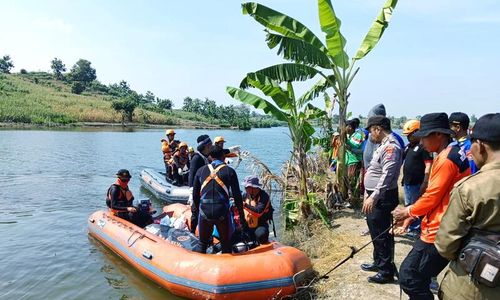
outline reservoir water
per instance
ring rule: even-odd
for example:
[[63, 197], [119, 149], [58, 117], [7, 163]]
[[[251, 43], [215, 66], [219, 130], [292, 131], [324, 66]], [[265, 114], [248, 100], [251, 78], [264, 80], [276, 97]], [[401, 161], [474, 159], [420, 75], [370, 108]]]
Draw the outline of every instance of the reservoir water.
[[[164, 137], [164, 130], [143, 130], [121, 131], [83, 129], [75, 130], [0, 130], [0, 299], [178, 299], [143, 276], [87, 234], [86, 222], [89, 215], [94, 211], [105, 208], [105, 194], [109, 185], [115, 181], [114, 175], [119, 168], [129, 168], [133, 177], [129, 186], [137, 199], [149, 198], [150, 194], [141, 188], [138, 176], [141, 169], [148, 167], [163, 169], [160, 139]], [[197, 136], [206, 133], [213, 138], [221, 134], [227, 141], [226, 146], [240, 145], [267, 164], [273, 172], [279, 172], [282, 165], [290, 156], [291, 145], [288, 135], [288, 128], [256, 129], [248, 131], [214, 130], [177, 130], [176, 138], [194, 146]], [[251, 172], [244, 162], [237, 169], [240, 181]], [[164, 204], [152, 198], [156, 210]]]

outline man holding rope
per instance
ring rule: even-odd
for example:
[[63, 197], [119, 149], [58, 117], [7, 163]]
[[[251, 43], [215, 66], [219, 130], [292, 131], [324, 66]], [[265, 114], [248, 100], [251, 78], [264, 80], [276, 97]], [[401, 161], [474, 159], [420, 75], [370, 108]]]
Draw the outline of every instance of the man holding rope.
[[368, 277], [368, 281], [381, 284], [386, 283], [393, 282], [396, 269], [394, 265], [394, 238], [387, 229], [391, 226], [392, 217], [391, 212], [398, 204], [398, 179], [402, 162], [402, 148], [392, 133], [391, 129], [390, 120], [384, 116], [374, 116], [369, 118], [367, 126], [367, 130], [369, 130], [371, 142], [381, 145], [375, 151], [372, 158], [364, 178], [365, 194], [362, 211], [367, 215], [367, 223], [373, 243], [374, 248], [373, 255], [373, 263], [365, 263], [361, 265], [361, 270], [377, 272], [374, 276]]
[[409, 217], [413, 218], [422, 217], [420, 239], [415, 242], [412, 249], [401, 265], [399, 283], [404, 292], [412, 299], [434, 299], [430, 289], [431, 278], [436, 276], [448, 265], [448, 260], [439, 254], [434, 244], [436, 235], [441, 223], [441, 219], [446, 211], [450, 200], [450, 193], [455, 183], [470, 174], [469, 162], [466, 155], [456, 142], [451, 143], [453, 133], [448, 126], [448, 117], [446, 113], [432, 113], [424, 115], [421, 119], [420, 130], [415, 133], [416, 137], [420, 138], [425, 150], [438, 153], [431, 168], [429, 183], [425, 192], [414, 204], [404, 208], [399, 207], [392, 212], [396, 220], [402, 220]]

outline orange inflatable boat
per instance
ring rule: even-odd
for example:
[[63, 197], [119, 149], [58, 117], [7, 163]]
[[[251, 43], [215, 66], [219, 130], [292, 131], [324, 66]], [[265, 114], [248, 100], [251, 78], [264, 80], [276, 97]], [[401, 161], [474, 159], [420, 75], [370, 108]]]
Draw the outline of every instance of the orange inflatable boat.
[[[89, 234], [100, 241], [142, 273], [172, 293], [179, 296], [192, 299], [278, 299], [295, 292], [298, 285], [313, 273], [310, 259], [300, 250], [274, 242], [259, 246], [246, 252], [234, 254], [202, 254], [190, 251], [143, 229], [106, 211], [97, 211], [90, 216], [88, 220]], [[187, 212], [184, 205], [174, 203], [170, 210], [167, 205], [164, 210], [176, 214]]]

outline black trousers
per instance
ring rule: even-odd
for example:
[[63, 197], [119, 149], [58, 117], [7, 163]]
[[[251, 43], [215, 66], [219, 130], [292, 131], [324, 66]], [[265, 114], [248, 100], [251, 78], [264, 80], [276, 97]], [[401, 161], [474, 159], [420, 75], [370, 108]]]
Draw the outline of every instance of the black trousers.
[[448, 260], [442, 257], [438, 252], [433, 243], [426, 243], [419, 239], [415, 243], [412, 249], [402, 263], [400, 269], [400, 285], [404, 292], [409, 296], [410, 300], [431, 300], [435, 298], [430, 290], [431, 278], [436, 276], [445, 268], [448, 263]]
[[269, 235], [269, 228], [265, 226], [259, 226], [253, 229], [250, 229], [250, 234], [251, 234], [253, 239], [257, 241], [259, 244], [263, 244], [268, 243]]
[[229, 218], [229, 215], [221, 220], [209, 220], [204, 217], [200, 213], [198, 224], [200, 247], [200, 252], [205, 254], [213, 232], [213, 228], [215, 225], [219, 234], [219, 239], [222, 249], [222, 253], [232, 253], [231, 232], [231, 222]]
[[[373, 253], [373, 261], [381, 275], [390, 277], [394, 275], [395, 271], [394, 262], [394, 236], [387, 231], [386, 230], [391, 226], [392, 221], [392, 217], [391, 213], [398, 204], [398, 188], [385, 191], [384, 197], [378, 200], [371, 213], [367, 215], [367, 223], [374, 248]], [[372, 191], [367, 191], [368, 195], [371, 195]], [[381, 233], [386, 231], [384, 234]], [[377, 239], [376, 237], [380, 235]]]
[[153, 223], [153, 219], [151, 215], [145, 212], [141, 211], [137, 208], [137, 212], [133, 213], [127, 212], [121, 212], [117, 213], [117, 216], [130, 222], [142, 228], [146, 227], [148, 225]]

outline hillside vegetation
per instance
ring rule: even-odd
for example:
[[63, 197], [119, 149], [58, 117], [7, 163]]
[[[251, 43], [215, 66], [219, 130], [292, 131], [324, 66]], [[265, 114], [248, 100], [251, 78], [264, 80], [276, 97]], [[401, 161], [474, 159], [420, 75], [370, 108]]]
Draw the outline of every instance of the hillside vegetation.
[[[72, 93], [72, 87], [70, 83], [62, 80], [57, 80], [53, 74], [42, 72], [29, 72], [13, 74], [0, 74], [0, 123], [17, 123], [52, 126], [85, 123], [122, 123], [123, 115], [115, 110], [111, 105], [120, 98], [97, 86], [92, 86], [80, 94]], [[137, 124], [170, 125], [185, 127], [235, 127], [230, 124], [223, 117], [219, 118], [209, 117], [201, 112], [194, 112], [177, 109], [163, 109], [157, 105], [147, 104], [135, 108], [132, 118], [132, 122]], [[280, 125], [276, 121], [253, 113], [250, 117], [250, 127], [268, 127]]]

